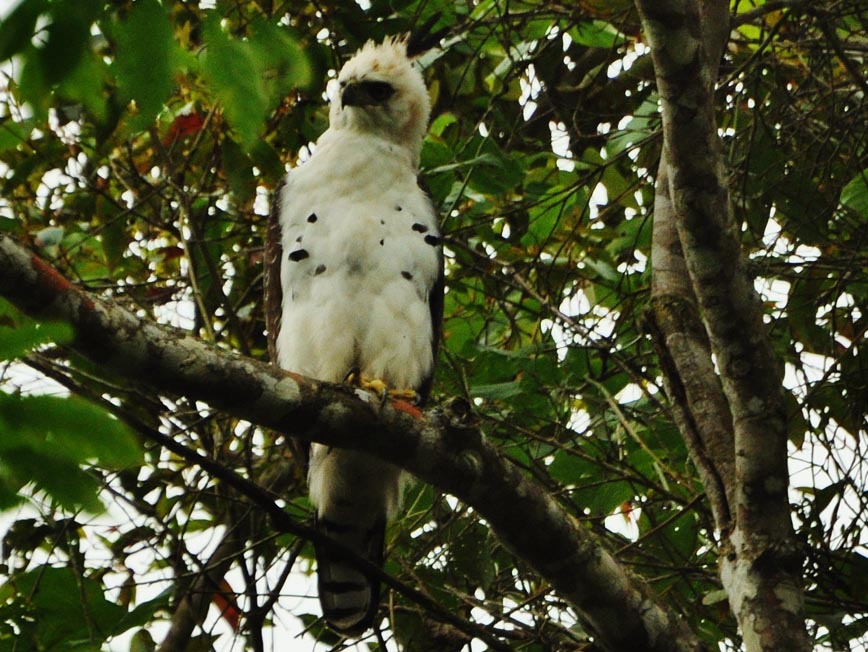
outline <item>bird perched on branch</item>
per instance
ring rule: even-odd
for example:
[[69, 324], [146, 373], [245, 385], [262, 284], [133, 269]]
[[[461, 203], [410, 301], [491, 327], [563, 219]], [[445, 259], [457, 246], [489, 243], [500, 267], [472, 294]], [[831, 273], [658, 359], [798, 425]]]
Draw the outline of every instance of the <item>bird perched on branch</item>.
[[[359, 384], [380, 383], [393, 390], [411, 390], [422, 403], [430, 390], [439, 339], [443, 297], [442, 245], [435, 208], [417, 180], [421, 149], [430, 113], [428, 92], [414, 59], [437, 36], [424, 38], [400, 37], [365, 45], [340, 69], [337, 94], [331, 101], [329, 128], [319, 138], [309, 159], [289, 172], [272, 213], [266, 255], [266, 299], [267, 323], [279, 367], [325, 381], [341, 382], [351, 377]], [[385, 527], [400, 507], [403, 472], [398, 468], [363, 453], [314, 444], [310, 448], [308, 480], [318, 531], [378, 565], [382, 565]], [[379, 581], [366, 576], [352, 560], [316, 544], [319, 596], [324, 615], [332, 628], [347, 635], [359, 635], [373, 624], [379, 601]]]

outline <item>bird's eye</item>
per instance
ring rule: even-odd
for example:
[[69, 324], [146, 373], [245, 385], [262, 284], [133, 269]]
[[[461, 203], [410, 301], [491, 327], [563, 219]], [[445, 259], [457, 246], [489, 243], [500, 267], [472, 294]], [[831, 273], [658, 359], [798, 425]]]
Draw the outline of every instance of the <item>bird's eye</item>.
[[361, 90], [375, 102], [381, 103], [387, 101], [395, 92], [394, 88], [390, 83], [379, 81], [364, 81], [359, 84]]

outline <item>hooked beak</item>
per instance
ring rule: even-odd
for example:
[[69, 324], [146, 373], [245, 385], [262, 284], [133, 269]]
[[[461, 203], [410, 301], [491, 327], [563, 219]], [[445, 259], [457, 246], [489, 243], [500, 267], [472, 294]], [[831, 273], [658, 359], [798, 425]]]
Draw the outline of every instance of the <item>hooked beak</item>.
[[365, 106], [373, 103], [371, 99], [362, 89], [358, 84], [349, 84], [343, 90], [341, 96], [341, 102], [343, 107], [352, 106]]
[[383, 105], [394, 95], [395, 89], [392, 85], [384, 81], [363, 80], [347, 84], [343, 89], [341, 95], [342, 107], [355, 106], [359, 107]]

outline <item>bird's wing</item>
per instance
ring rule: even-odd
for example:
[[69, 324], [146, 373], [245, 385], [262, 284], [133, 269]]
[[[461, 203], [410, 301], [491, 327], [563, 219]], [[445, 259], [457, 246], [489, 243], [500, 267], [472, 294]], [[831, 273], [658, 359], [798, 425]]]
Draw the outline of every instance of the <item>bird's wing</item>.
[[[281, 279], [281, 267], [283, 260], [282, 231], [280, 221], [283, 191], [286, 184], [285, 178], [275, 190], [267, 223], [264, 254], [264, 305], [267, 339], [268, 357], [272, 365], [278, 366], [277, 349], [277, 339], [280, 332], [282, 317], [283, 291]], [[302, 473], [306, 472], [309, 458], [310, 444], [306, 441], [292, 437], [287, 440]]]
[[283, 294], [280, 275], [281, 271], [282, 254], [281, 229], [279, 219], [281, 208], [281, 197], [285, 184], [285, 180], [278, 185], [275, 191], [267, 224], [264, 254], [264, 305], [267, 336], [268, 356], [271, 363], [277, 366], [277, 354], [276, 343], [281, 324]]
[[[429, 374], [423, 379], [417, 391], [420, 405], [424, 405], [427, 401], [433, 382], [438, 356], [441, 336], [444, 305], [445, 284], [443, 251], [441, 246], [438, 253], [438, 276], [429, 291], [428, 301], [431, 318], [432, 332], [432, 359], [434, 363]], [[419, 179], [419, 186], [430, 200], [432, 212], [436, 217], [437, 210], [424, 183]]]

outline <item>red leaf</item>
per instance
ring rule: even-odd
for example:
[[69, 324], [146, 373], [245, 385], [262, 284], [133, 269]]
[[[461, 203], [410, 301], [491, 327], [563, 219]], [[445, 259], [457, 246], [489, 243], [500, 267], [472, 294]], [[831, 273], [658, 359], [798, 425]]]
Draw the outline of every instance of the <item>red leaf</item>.
[[214, 593], [212, 597], [212, 602], [221, 610], [221, 615], [232, 628], [234, 631], [238, 631], [240, 626], [240, 614], [235, 597], [235, 593], [230, 584], [224, 579], [220, 583], [219, 590]]
[[163, 146], [168, 145], [180, 138], [194, 134], [200, 131], [204, 125], [205, 119], [200, 113], [193, 112], [188, 114], [178, 115], [169, 127], [163, 139]]

